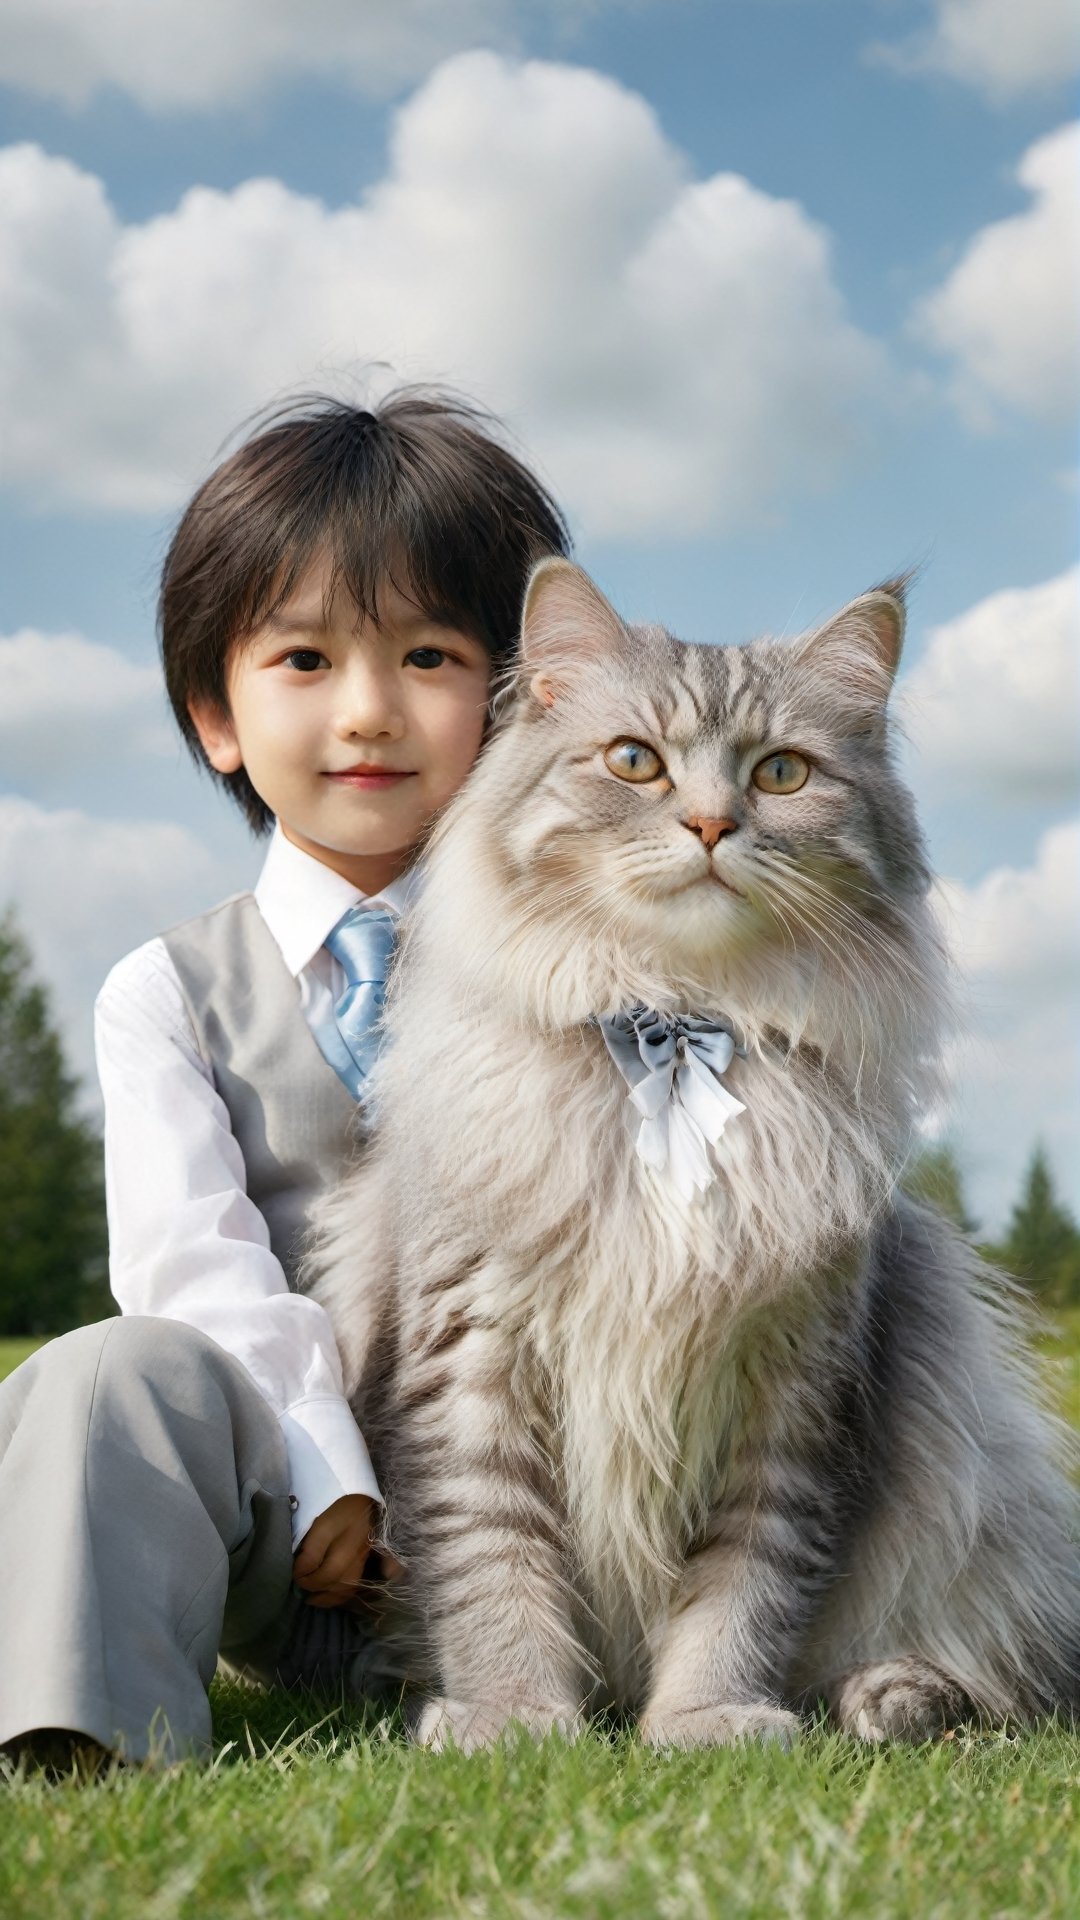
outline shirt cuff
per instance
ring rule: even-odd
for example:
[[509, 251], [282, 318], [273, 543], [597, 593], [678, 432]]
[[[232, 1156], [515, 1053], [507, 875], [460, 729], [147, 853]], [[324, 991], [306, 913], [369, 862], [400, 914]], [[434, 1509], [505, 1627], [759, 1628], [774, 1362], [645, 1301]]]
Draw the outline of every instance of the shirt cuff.
[[278, 1418], [287, 1450], [292, 1508], [292, 1536], [294, 1552], [318, 1516], [342, 1496], [361, 1494], [381, 1503], [381, 1496], [366, 1445], [345, 1398], [326, 1395], [295, 1403]]

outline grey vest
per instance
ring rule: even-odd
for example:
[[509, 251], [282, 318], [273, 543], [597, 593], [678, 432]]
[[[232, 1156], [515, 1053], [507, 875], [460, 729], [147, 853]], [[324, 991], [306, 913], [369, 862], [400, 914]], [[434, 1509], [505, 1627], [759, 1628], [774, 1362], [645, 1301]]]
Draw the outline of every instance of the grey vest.
[[289, 971], [251, 893], [244, 892], [161, 936], [177, 972], [200, 1051], [227, 1110], [246, 1167], [247, 1193], [266, 1220], [272, 1250], [294, 1288], [303, 1237], [312, 1203], [342, 1173], [359, 1129], [357, 1105], [322, 1054], [300, 1008], [298, 984]]

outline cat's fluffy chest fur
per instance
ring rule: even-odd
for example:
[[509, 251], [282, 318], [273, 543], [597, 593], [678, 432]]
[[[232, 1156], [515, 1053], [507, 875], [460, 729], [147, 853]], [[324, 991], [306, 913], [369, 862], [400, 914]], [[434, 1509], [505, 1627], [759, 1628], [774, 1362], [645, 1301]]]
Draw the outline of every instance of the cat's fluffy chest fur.
[[[400, 1391], [422, 1390], [427, 1353], [439, 1376], [465, 1360], [507, 1371], [514, 1417], [544, 1453], [576, 1595], [585, 1607], [578, 1626], [613, 1696], [625, 1703], [639, 1698], [648, 1630], [718, 1499], [734, 1490], [744, 1458], [767, 1447], [777, 1418], [777, 1383], [786, 1380], [783, 1419], [795, 1440], [800, 1386], [809, 1365], [824, 1364], [830, 1329], [822, 1295], [846, 1288], [852, 1248], [881, 1198], [880, 1163], [857, 1128], [849, 1137], [835, 1122], [835, 1097], [816, 1054], [786, 1049], [780, 1036], [752, 1037], [724, 1078], [746, 1107], [722, 1136], [713, 1184], [689, 1201], [636, 1154], [639, 1115], [595, 1025], [544, 1035], [463, 999], [449, 1007], [445, 976], [430, 983], [442, 998], [442, 1033], [422, 1048], [410, 1023], [383, 1065], [381, 1097], [390, 1116], [382, 1164], [361, 1173], [368, 1204], [385, 1215], [372, 1247], [398, 1246], [389, 1316], [397, 1326]], [[397, 1437], [387, 1379], [358, 1381], [343, 1319], [346, 1381], [374, 1445], [392, 1457]], [[415, 1194], [386, 1179], [405, 1154], [424, 1177]], [[408, 1555], [408, 1518], [399, 1495], [391, 1512], [398, 1545]], [[409, 1147], [394, 1139], [395, 1115], [408, 1111]], [[419, 996], [425, 968], [418, 957], [414, 985]]]
[[[661, 1178], [631, 1167], [639, 1197], [621, 1210], [622, 1233], [614, 1245], [601, 1217], [583, 1243], [554, 1265], [551, 1288], [536, 1292], [529, 1334], [537, 1362], [527, 1378], [546, 1383], [548, 1456], [557, 1463], [559, 1507], [565, 1517], [575, 1590], [587, 1604], [581, 1638], [594, 1649], [610, 1695], [623, 1704], [640, 1702], [649, 1625], [666, 1610], [690, 1551], [703, 1539], [710, 1512], [737, 1495], [747, 1457], [767, 1448], [775, 1420], [777, 1383], [786, 1377], [793, 1396], [819, 1336], [810, 1312], [816, 1288], [788, 1279], [766, 1303], [740, 1270], [737, 1234], [731, 1233], [731, 1257], [720, 1272], [707, 1252], [738, 1214], [737, 1172], [689, 1208]], [[783, 1416], [793, 1435], [797, 1427], [790, 1397]]]

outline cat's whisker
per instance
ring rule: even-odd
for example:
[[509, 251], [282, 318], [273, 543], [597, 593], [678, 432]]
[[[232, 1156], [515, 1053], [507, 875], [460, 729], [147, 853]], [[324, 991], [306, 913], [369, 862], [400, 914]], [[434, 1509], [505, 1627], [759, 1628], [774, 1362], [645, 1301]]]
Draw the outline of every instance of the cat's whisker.
[[806, 901], [814, 900], [838, 931], [843, 931], [852, 946], [861, 949], [864, 958], [877, 957], [888, 969], [891, 977], [898, 975], [911, 976], [914, 971], [913, 965], [899, 948], [879, 930], [871, 928], [842, 903], [832, 901], [825, 892], [815, 893], [800, 886], [796, 880], [795, 891]]
[[[858, 1011], [860, 1046], [859, 1066], [856, 1071], [855, 1086], [856, 1095], [861, 1084], [863, 1065], [871, 1051], [867, 1034], [875, 1029], [874, 1008], [866, 1004], [866, 984], [858, 968], [853, 972], [844, 953], [828, 935], [833, 923], [828, 917], [823, 919], [816, 905], [809, 902], [793, 888], [785, 885], [785, 879], [777, 876], [776, 894], [782, 895], [800, 918], [804, 927], [819, 939], [834, 960], [841, 975], [848, 983], [848, 1013], [853, 1002]], [[775, 911], [780, 912], [775, 897], [772, 904]], [[875, 1078], [881, 1074], [879, 1065]]]
[[[889, 957], [895, 967], [907, 972], [915, 972], [915, 961], [900, 942], [887, 941], [882, 929], [874, 927], [865, 917], [857, 915], [850, 904], [814, 877], [781, 855], [767, 854], [763, 860], [773, 872], [782, 871], [788, 874], [798, 887], [827, 901], [831, 909], [843, 915], [847, 923], [851, 925], [854, 936], [865, 942], [874, 941], [879, 944], [881, 952]], [[857, 889], [868, 897], [880, 904], [880, 897], [869, 889]]]
[[833, 923], [810, 904], [806, 896], [792, 885], [786, 885], [777, 875], [776, 884], [776, 893], [785, 897], [788, 905], [801, 917], [807, 929], [816, 933], [840, 969], [847, 971], [847, 960], [842, 948], [829, 938], [827, 931]]
[[867, 957], [875, 957], [884, 963], [887, 979], [892, 980], [898, 975], [911, 976], [915, 971], [914, 964], [901, 949], [887, 939], [879, 929], [872, 928], [841, 901], [837, 901], [826, 889], [813, 883], [807, 884], [807, 877], [794, 868], [776, 866], [769, 862], [764, 862], [777, 885], [787, 884], [790, 897], [809, 914], [809, 902], [813, 900], [839, 932], [843, 930], [852, 945], [861, 948]]
[[[595, 901], [572, 909], [563, 917], [559, 930], [561, 942], [569, 942], [570, 938], [585, 935], [591, 942], [594, 958], [603, 952], [604, 943], [616, 922], [616, 916], [612, 913], [597, 915]], [[497, 972], [496, 962], [504, 958], [507, 948], [527, 949], [533, 927], [546, 920], [550, 925], [550, 916], [538, 910], [534, 915], [523, 917], [522, 921], [506, 939], [472, 958], [469, 977], [475, 982], [486, 972]], [[560, 961], [553, 963], [548, 958], [545, 963], [547, 978], [562, 965]]]

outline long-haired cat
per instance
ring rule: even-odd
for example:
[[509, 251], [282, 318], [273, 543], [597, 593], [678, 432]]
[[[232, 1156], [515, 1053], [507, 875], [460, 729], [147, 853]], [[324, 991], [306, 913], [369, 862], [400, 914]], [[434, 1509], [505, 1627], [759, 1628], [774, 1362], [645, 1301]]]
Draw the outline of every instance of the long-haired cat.
[[431, 1683], [418, 1737], [471, 1746], [511, 1723], [569, 1729], [601, 1698], [635, 1713], [647, 1741], [680, 1746], [792, 1735], [801, 1707], [823, 1698], [842, 1726], [867, 1737], [922, 1737], [967, 1715], [1027, 1717], [1077, 1702], [1080, 1571], [1063, 1434], [1041, 1404], [1012, 1291], [946, 1222], [899, 1191], [914, 1122], [936, 1093], [947, 985], [916, 812], [892, 760], [887, 702], [903, 636], [902, 588], [873, 591], [794, 644], [685, 645], [658, 627], [628, 628], [579, 568], [543, 561], [527, 592], [518, 676], [479, 764], [438, 828], [391, 994], [372, 1148], [324, 1211], [311, 1275], [336, 1327], [354, 1408], [373, 1445]]

